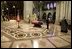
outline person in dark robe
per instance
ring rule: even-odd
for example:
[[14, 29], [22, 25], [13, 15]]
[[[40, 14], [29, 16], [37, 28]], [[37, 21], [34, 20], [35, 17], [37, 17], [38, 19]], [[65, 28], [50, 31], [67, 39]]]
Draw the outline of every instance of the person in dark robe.
[[47, 18], [46, 21], [47, 29], [49, 29], [49, 20]]
[[67, 27], [68, 29], [68, 24], [65, 18], [64, 16], [64, 18], [61, 22], [61, 32], [63, 32], [67, 33], [68, 31]]
[[47, 29], [49, 29], [49, 20], [50, 12], [46, 18], [46, 21]]

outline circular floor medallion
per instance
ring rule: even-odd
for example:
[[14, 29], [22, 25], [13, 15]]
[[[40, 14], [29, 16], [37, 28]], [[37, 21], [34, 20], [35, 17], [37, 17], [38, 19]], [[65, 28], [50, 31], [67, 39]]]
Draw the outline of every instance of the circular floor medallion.
[[40, 36], [40, 33], [32, 33], [32, 36]]
[[22, 33], [15, 35], [15, 37], [20, 38], [26, 37], [26, 34], [23, 33], [21, 34]]
[[12, 30], [11, 32], [10, 30], [10, 33], [14, 33], [16, 32]]

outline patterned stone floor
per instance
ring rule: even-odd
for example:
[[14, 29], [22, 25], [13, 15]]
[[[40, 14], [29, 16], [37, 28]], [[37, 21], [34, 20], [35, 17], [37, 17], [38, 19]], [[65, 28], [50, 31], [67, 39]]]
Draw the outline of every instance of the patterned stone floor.
[[15, 20], [11, 20], [8, 22], [2, 22], [1, 25], [1, 48], [71, 48], [71, 31], [69, 30], [68, 29], [68, 33], [64, 33], [60, 32], [60, 27], [61, 26], [57, 25], [50, 24], [49, 29], [49, 30], [46, 29], [46, 25], [42, 25], [42, 28], [37, 28], [32, 26], [34, 25], [32, 24], [23, 23], [23, 21], [20, 22], [20, 27], [22, 27], [18, 29], [17, 26], [17, 22]]

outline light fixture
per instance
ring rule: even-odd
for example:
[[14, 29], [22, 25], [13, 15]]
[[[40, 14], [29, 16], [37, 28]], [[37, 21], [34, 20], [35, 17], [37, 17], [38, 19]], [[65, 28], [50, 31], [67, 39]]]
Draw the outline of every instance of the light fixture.
[[41, 0], [40, 2], [42, 2]]
[[56, 3], [54, 3], [54, 7], [56, 7]]
[[6, 1], [3, 2], [6, 3]]
[[2, 11], [4, 11], [3, 8]]
[[53, 8], [53, 4], [51, 2], [50, 7], [51, 8]]
[[15, 6], [12, 7], [15, 8]]
[[9, 9], [7, 8], [6, 8], [7, 10]]

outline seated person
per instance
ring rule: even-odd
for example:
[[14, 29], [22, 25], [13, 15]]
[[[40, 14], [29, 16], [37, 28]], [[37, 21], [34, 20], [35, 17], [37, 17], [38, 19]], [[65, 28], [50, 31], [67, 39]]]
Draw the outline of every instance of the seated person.
[[63, 32], [67, 33], [68, 31], [68, 24], [65, 18], [64, 16], [64, 18], [61, 22], [61, 32]]

